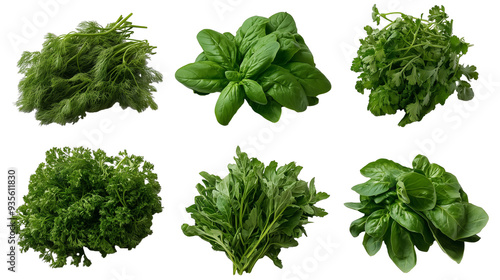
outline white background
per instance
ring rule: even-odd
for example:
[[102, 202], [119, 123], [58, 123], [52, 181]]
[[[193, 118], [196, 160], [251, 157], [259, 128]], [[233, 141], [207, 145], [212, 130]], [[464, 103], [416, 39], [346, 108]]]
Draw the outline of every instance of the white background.
[[[29, 177], [44, 158], [45, 151], [55, 146], [85, 146], [115, 154], [124, 149], [153, 163], [162, 187], [161, 195], [164, 211], [154, 216], [152, 233], [134, 251], [121, 250], [103, 259], [96, 253], [89, 253], [93, 264], [89, 268], [69, 266], [53, 270], [32, 251], [20, 255], [17, 274], [7, 273], [6, 252], [7, 220], [2, 218], [0, 232], [0, 279], [93, 279], [120, 280], [143, 279], [347, 279], [437, 279], [441, 280], [498, 279], [500, 187], [498, 181], [500, 148], [500, 136], [498, 132], [500, 76], [498, 69], [498, 3], [493, 1], [376, 1], [381, 12], [399, 11], [417, 15], [425, 13], [435, 4], [443, 4], [454, 23], [454, 33], [474, 45], [460, 62], [477, 65], [479, 80], [472, 83], [476, 96], [471, 102], [461, 102], [454, 95], [421, 121], [402, 128], [396, 125], [403, 115], [376, 117], [366, 110], [368, 96], [357, 93], [354, 88], [357, 75], [349, 70], [365, 25], [372, 24], [370, 11], [375, 1], [342, 1], [342, 5], [329, 1], [214, 0], [180, 1], [71, 1], [41, 0], [37, 1], [10, 1], [0, 17], [2, 90], [0, 94], [1, 146], [0, 185], [6, 188], [7, 167], [17, 167], [19, 172], [19, 198], [26, 194]], [[61, 34], [72, 31], [81, 20], [96, 20], [103, 25], [131, 12], [135, 13], [130, 20], [135, 24], [149, 26], [144, 30], [137, 30], [133, 38], [146, 39], [158, 49], [149, 64], [165, 75], [154, 97], [160, 108], [139, 113], [117, 107], [92, 114], [75, 124], [40, 126], [33, 114], [20, 113], [13, 104], [18, 98], [17, 84], [20, 78], [16, 64], [22, 52], [39, 50], [47, 32]], [[306, 226], [308, 237], [299, 238], [299, 247], [282, 250], [283, 269], [276, 268], [268, 258], [260, 260], [251, 274], [233, 277], [231, 263], [222, 252], [214, 252], [207, 243], [196, 237], [186, 238], [179, 227], [184, 223], [194, 223], [183, 209], [193, 203], [200, 170], [225, 176], [237, 146], [268, 164], [273, 159], [283, 164], [293, 161], [304, 167], [300, 178], [308, 181], [315, 176], [318, 190], [328, 192], [332, 197], [318, 205], [330, 212], [326, 218], [315, 218], [313, 223]], [[174, 79], [176, 69], [194, 60], [201, 50], [196, 40], [196, 33], [205, 28], [234, 33], [246, 18], [256, 15], [267, 17], [279, 11], [289, 12], [295, 19], [298, 27], [315, 57], [318, 68], [332, 81], [332, 91], [320, 97], [320, 104], [300, 114], [285, 109], [281, 121], [273, 125], [256, 114], [245, 104], [226, 128], [218, 124], [213, 112], [218, 93], [200, 98]], [[408, 165], [419, 152], [457, 176], [471, 202], [484, 208], [491, 219], [481, 234], [482, 241], [467, 245], [462, 263], [458, 266], [434, 244], [428, 253], [417, 252], [417, 266], [408, 274], [401, 273], [387, 256], [385, 245], [375, 257], [369, 257], [362, 246], [362, 237], [354, 238], [349, 233], [349, 224], [361, 214], [342, 206], [344, 202], [357, 201], [359, 197], [349, 188], [365, 180], [358, 172], [365, 164], [383, 157]], [[0, 191], [0, 217], [6, 217], [6, 191]]]

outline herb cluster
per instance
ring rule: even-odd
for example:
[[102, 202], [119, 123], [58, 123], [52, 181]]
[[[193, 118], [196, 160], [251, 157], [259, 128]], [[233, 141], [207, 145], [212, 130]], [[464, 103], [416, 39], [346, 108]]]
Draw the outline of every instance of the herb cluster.
[[86, 256], [84, 248], [100, 252], [103, 257], [116, 252], [116, 247], [134, 249], [144, 238], [152, 233], [151, 227], [153, 215], [162, 211], [161, 199], [158, 195], [160, 188], [156, 175], [153, 171], [153, 165], [139, 156], [130, 155], [125, 151], [116, 156], [108, 156], [101, 150], [93, 151], [81, 147], [72, 149], [66, 148], [53, 148], [46, 153], [46, 162], [41, 163], [34, 174], [30, 177], [29, 192], [24, 198], [24, 204], [19, 207], [16, 222], [20, 248], [24, 252], [31, 248], [40, 253], [40, 257], [52, 267], [62, 267], [67, 264], [67, 258], [72, 257], [71, 264], [78, 266], [83, 261], [83, 266], [90, 266], [91, 262]]
[[198, 236], [211, 244], [213, 249], [217, 251], [223, 251], [233, 263], [233, 273], [243, 274], [245, 272], [250, 273], [256, 262], [265, 256], [269, 257], [281, 269], [282, 263], [278, 256], [282, 248], [298, 246], [296, 239], [305, 233], [304, 225], [310, 222], [309, 218], [316, 216], [324, 217], [327, 213], [323, 209], [315, 206], [318, 201], [328, 198], [328, 194], [316, 191], [313, 179], [308, 183], [297, 178], [302, 168], [293, 162], [278, 168], [277, 163], [273, 161], [267, 167], [261, 162], [242, 153], [238, 146], [235, 164], [228, 164], [229, 174], [223, 178], [203, 172], [199, 174], [204, 178], [203, 183], [196, 186], [199, 193], [195, 198], [195, 203], [186, 209], [195, 221], [195, 225], [183, 224], [182, 229], [186, 236]]
[[464, 242], [477, 242], [480, 238], [477, 234], [483, 229], [488, 220], [488, 215], [483, 209], [470, 203], [467, 195], [460, 185], [456, 177], [437, 164], [431, 164], [425, 156], [419, 155], [412, 162], [413, 168], [408, 168], [386, 159], [380, 159], [367, 165], [361, 169], [361, 174], [370, 179], [366, 182], [355, 186], [351, 188], [360, 195], [360, 203], [346, 203], [346, 207], [362, 212], [364, 216], [352, 222], [349, 230], [354, 237], [365, 231], [363, 245], [369, 255], [375, 255], [385, 242], [390, 259], [404, 272], [409, 272], [416, 264], [416, 256], [415, 247], [421, 251], [427, 251], [435, 240], [443, 251], [453, 260], [460, 264], [464, 251]]
[[204, 95], [215, 92], [221, 92], [215, 106], [215, 115], [220, 124], [227, 125], [246, 100], [253, 110], [271, 122], [276, 122], [280, 119], [282, 106], [298, 112], [305, 111], [308, 106], [316, 105], [319, 101], [317, 96], [330, 90], [331, 85], [327, 78], [316, 68], [313, 57], [302, 36], [297, 33], [297, 29], [294, 19], [287, 13], [281, 12], [275, 14], [268, 18], [257, 16], [247, 19], [234, 35], [228, 32], [222, 34], [214, 30], [204, 29], [198, 33], [197, 38], [203, 52], [197, 57], [196, 61], [178, 69], [175, 75], [176, 79], [184, 85], [200, 95]]
[[120, 16], [117, 21], [104, 27], [93, 21], [86, 21], [79, 24], [76, 31], [58, 36], [48, 33], [41, 51], [29, 52], [25, 50], [18, 63], [20, 73], [25, 75], [19, 83], [20, 96], [16, 104], [21, 112], [31, 112], [36, 110], [35, 118], [43, 125], [53, 123], [64, 125], [68, 123], [74, 123], [85, 117], [87, 112], [95, 112], [112, 107], [116, 102], [124, 109], [129, 107], [140, 112], [148, 108], [157, 109], [157, 105], [153, 99], [152, 92], [156, 91], [152, 83], [162, 81], [162, 75], [157, 71], [147, 66], [147, 62], [156, 47], [149, 45], [148, 41], [132, 39], [133, 28], [146, 28], [142, 26], [135, 25], [127, 21], [131, 14], [124, 18]]
[[[394, 114], [399, 110], [404, 110], [405, 114], [398, 126], [404, 126], [410, 123], [422, 120], [425, 115], [435, 109], [437, 104], [444, 105], [446, 99], [456, 91], [460, 100], [466, 101], [473, 99], [474, 93], [468, 81], [479, 78], [475, 66], [465, 66], [460, 63], [460, 58], [467, 53], [471, 45], [452, 33], [452, 20], [448, 20], [448, 16], [443, 6], [435, 6], [429, 10], [428, 19], [418, 18], [398, 12], [380, 13], [375, 5], [373, 8], [372, 19], [379, 25], [382, 18], [390, 22], [381, 29], [366, 26], [367, 37], [360, 40], [361, 44], [350, 70], [360, 73], [355, 87], [358, 92], [363, 93], [365, 89], [370, 91], [368, 109], [376, 116]], [[396, 14], [400, 16], [393, 21], [388, 16]]]

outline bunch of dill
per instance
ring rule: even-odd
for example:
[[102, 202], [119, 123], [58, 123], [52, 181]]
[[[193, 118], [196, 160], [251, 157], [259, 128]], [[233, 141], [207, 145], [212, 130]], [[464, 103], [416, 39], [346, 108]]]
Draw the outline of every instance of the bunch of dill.
[[150, 107], [155, 111], [158, 107], [153, 99], [152, 92], [156, 91], [152, 83], [162, 81], [162, 74], [147, 65], [147, 61], [156, 47], [149, 45], [148, 40], [138, 40], [130, 38], [133, 33], [133, 28], [147, 28], [135, 25], [128, 21], [132, 13], [126, 17], [120, 16], [117, 21], [104, 27], [93, 21], [86, 21], [79, 24], [76, 31], [58, 36], [51, 33], [47, 34], [41, 51], [30, 52], [25, 51], [18, 63], [19, 72], [24, 75], [19, 84], [20, 95], [16, 104], [21, 112], [30, 112], [36, 110], [35, 118], [43, 124], [57, 123], [63, 125], [76, 122], [85, 117], [87, 112], [95, 112], [109, 108], [118, 102], [123, 109], [129, 107], [140, 112]]

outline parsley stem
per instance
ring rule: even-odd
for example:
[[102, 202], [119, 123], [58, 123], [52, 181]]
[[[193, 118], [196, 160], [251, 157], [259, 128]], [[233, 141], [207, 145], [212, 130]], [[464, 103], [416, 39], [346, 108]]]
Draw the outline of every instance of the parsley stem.
[[396, 51], [408, 50], [412, 48], [420, 46], [424, 46], [440, 48], [445, 48], [445, 46], [432, 44], [425, 43], [421, 43], [421, 44], [414, 45], [403, 48], [396, 49]]

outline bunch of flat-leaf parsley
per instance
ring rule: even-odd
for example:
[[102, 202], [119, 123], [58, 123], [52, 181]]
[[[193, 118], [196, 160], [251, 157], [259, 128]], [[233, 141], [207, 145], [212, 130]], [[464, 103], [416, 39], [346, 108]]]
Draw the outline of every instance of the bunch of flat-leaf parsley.
[[[350, 70], [360, 73], [355, 87], [358, 92], [363, 93], [366, 88], [370, 93], [368, 108], [375, 116], [394, 114], [399, 110], [405, 110], [405, 115], [399, 123], [400, 126], [419, 121], [438, 104], [443, 105], [448, 97], [456, 91], [460, 100], [471, 100], [474, 95], [472, 88], [468, 81], [479, 78], [475, 66], [464, 66], [458, 62], [471, 45], [452, 33], [452, 20], [448, 20], [448, 16], [443, 6], [435, 6], [429, 10], [428, 19], [418, 18], [398, 12], [386, 13], [380, 13], [375, 5], [373, 8], [372, 19], [379, 25], [382, 18], [390, 22], [380, 30], [366, 25], [367, 37], [360, 40], [361, 44]], [[393, 20], [387, 16], [395, 14], [399, 17]]]
[[195, 221], [193, 226], [185, 224], [181, 227], [186, 236], [198, 236], [211, 244], [214, 250], [225, 252], [226, 256], [233, 262], [233, 274], [250, 273], [258, 260], [266, 256], [270, 258], [276, 266], [282, 268], [282, 263], [278, 256], [282, 248], [298, 246], [296, 239], [305, 233], [304, 225], [310, 223], [309, 219], [314, 216], [324, 217], [327, 213], [323, 209], [315, 206], [318, 201], [328, 198], [328, 194], [316, 191], [313, 178], [309, 184], [297, 178], [302, 168], [293, 162], [280, 167], [273, 161], [267, 167], [261, 162], [255, 158], [249, 158], [247, 154], [242, 152], [237, 148], [236, 163], [228, 165], [229, 174], [223, 178], [203, 172], [199, 173], [204, 178], [203, 183], [196, 186], [199, 193], [195, 198], [195, 203], [186, 209]]
[[116, 252], [116, 247], [134, 249], [144, 238], [152, 233], [151, 227], [153, 215], [162, 211], [161, 199], [158, 195], [160, 188], [156, 175], [153, 171], [153, 165], [139, 156], [130, 155], [125, 151], [116, 156], [107, 156], [102, 150], [92, 151], [82, 147], [72, 149], [67, 148], [54, 148], [46, 152], [46, 162], [41, 163], [34, 174], [30, 178], [28, 195], [24, 196], [24, 204], [19, 207], [16, 221], [20, 247], [23, 252], [31, 248], [40, 253], [40, 257], [54, 267], [61, 267], [67, 264], [67, 257], [73, 258], [71, 264], [78, 266], [82, 261], [84, 266], [90, 266], [91, 262], [86, 255], [84, 249], [100, 252], [103, 257]]
[[152, 92], [156, 91], [152, 83], [163, 81], [161, 73], [148, 66], [147, 62], [156, 47], [149, 45], [148, 40], [138, 40], [130, 38], [134, 28], [146, 28], [142, 26], [134, 25], [128, 21], [131, 14], [124, 18], [120, 16], [117, 21], [104, 27], [93, 21], [86, 21], [79, 24], [76, 31], [58, 36], [51, 33], [47, 34], [41, 51], [24, 52], [18, 63], [20, 73], [25, 75], [19, 83], [20, 96], [16, 104], [21, 112], [31, 112], [36, 110], [35, 118], [42, 124], [57, 123], [63, 125], [67, 123], [74, 123], [85, 117], [88, 112], [95, 112], [109, 108], [118, 103], [123, 108], [129, 107], [140, 112], [148, 108], [157, 109], [157, 105], [153, 99]]

